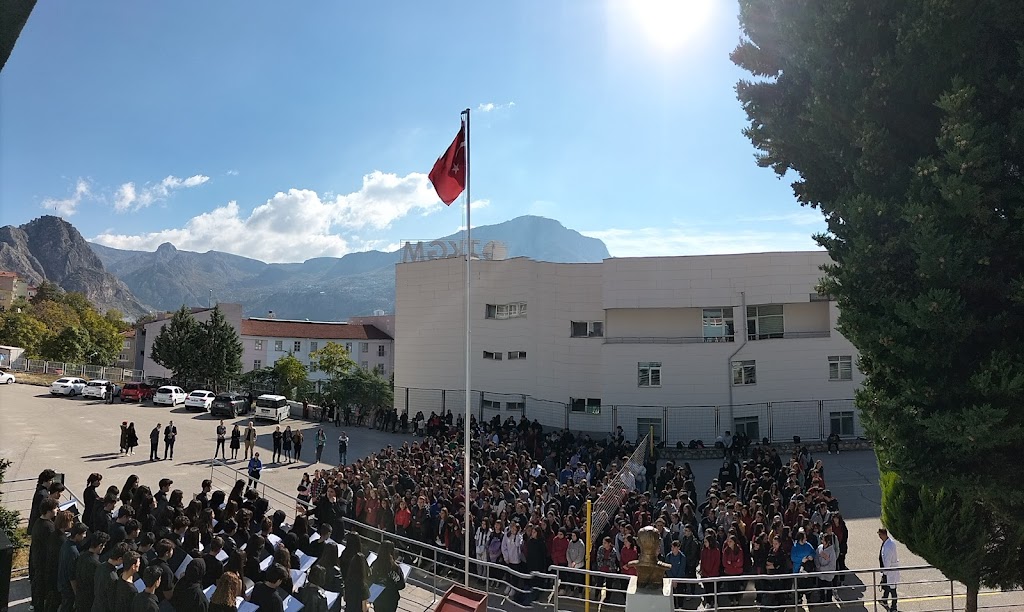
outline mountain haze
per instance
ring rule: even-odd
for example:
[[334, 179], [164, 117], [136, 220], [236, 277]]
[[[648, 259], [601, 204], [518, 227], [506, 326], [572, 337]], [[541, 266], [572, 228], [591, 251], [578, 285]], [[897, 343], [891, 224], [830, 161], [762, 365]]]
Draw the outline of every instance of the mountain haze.
[[15, 272], [36, 286], [46, 279], [67, 291], [81, 292], [101, 311], [115, 309], [131, 317], [137, 317], [151, 310], [136, 298], [124, 283], [105, 270], [103, 263], [77, 229], [59, 217], [43, 216], [21, 226], [0, 226], [0, 269]]
[[[320, 257], [300, 263], [266, 263], [253, 259], [216, 251], [201, 253], [180, 250], [165, 242], [154, 252], [121, 250], [94, 244], [92, 248], [110, 272], [123, 281], [139, 299], [161, 310], [173, 310], [183, 305], [206, 306], [212, 297], [214, 301], [241, 303], [246, 316], [261, 316], [272, 310], [278, 317], [317, 320], [336, 320], [372, 313], [375, 309], [394, 310], [394, 265], [401, 260], [401, 251], [384, 252], [375, 250], [348, 254], [340, 258]], [[598, 239], [586, 237], [554, 220], [533, 216], [523, 216], [502, 223], [473, 229], [473, 239], [485, 243], [495, 239], [508, 245], [508, 258], [521, 256], [551, 262], [596, 262], [609, 257], [606, 246]], [[464, 237], [464, 231], [439, 239], [456, 241]]]

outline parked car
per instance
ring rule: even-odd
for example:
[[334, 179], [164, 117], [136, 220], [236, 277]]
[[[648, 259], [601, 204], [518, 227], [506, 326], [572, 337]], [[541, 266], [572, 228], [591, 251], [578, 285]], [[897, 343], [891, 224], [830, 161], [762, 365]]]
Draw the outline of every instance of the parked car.
[[88, 381], [82, 393], [83, 397], [88, 397], [93, 398], [104, 399], [109, 385], [113, 387], [113, 395], [116, 397], [121, 394], [121, 387], [107, 380], [99, 379]]
[[153, 400], [156, 388], [146, 383], [138, 382], [130, 382], [125, 384], [121, 392], [121, 401], [129, 401], [142, 402], [146, 400]]
[[12, 373], [5, 371], [0, 371], [0, 384], [11, 384], [16, 382], [16, 378]]
[[161, 386], [156, 391], [153, 398], [153, 403], [157, 405], [168, 405], [172, 407], [185, 402], [187, 394], [182, 388], [175, 386]]
[[50, 385], [50, 394], [57, 395], [74, 396], [82, 393], [87, 383], [84, 379], [73, 377], [62, 377]]
[[266, 394], [258, 397], [256, 401], [255, 415], [255, 419], [262, 419], [275, 421], [279, 423], [285, 418], [290, 417], [290, 407], [287, 399], [283, 396]]
[[249, 410], [248, 400], [245, 395], [234, 393], [221, 393], [214, 398], [211, 404], [210, 411], [211, 415], [222, 414], [229, 417], [234, 417], [240, 414], [246, 414]]
[[184, 403], [186, 408], [190, 409], [197, 408], [206, 411], [209, 409], [215, 397], [213, 392], [205, 390], [195, 390], [187, 395]]

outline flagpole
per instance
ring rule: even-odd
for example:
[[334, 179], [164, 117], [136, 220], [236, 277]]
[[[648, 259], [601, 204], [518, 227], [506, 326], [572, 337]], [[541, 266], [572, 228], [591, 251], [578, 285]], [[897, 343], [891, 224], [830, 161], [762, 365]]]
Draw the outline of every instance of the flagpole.
[[471, 236], [470, 154], [470, 108], [462, 112], [465, 131], [465, 190], [466, 212], [466, 245], [465, 249], [466, 263], [465, 299], [466, 305], [465, 330], [465, 397], [464, 440], [464, 487], [465, 509], [464, 537], [465, 565], [465, 577], [464, 584], [468, 587], [470, 583], [471, 530], [472, 526], [470, 502], [470, 486], [471, 452], [470, 425], [472, 398], [471, 371], [471, 259], [473, 250]]

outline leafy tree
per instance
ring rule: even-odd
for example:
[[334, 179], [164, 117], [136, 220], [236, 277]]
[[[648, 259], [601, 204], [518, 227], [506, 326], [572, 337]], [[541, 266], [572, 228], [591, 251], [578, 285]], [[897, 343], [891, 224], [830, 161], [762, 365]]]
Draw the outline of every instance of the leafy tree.
[[81, 326], [82, 322], [78, 312], [69, 305], [59, 301], [46, 300], [35, 302], [30, 309], [31, 315], [41, 322], [50, 330], [55, 334], [66, 327], [72, 326]]
[[239, 381], [243, 387], [255, 391], [277, 390], [277, 375], [272, 367], [267, 366], [262, 368], [248, 371], [240, 376]]
[[303, 363], [290, 353], [276, 360], [273, 366], [273, 370], [278, 384], [277, 391], [291, 399], [297, 398], [296, 391], [301, 389], [307, 380], [307, 370]]
[[236, 330], [226, 319], [218, 306], [211, 311], [209, 319], [203, 323], [199, 324], [199, 333], [201, 337], [201, 349], [202, 359], [199, 369], [215, 389], [219, 389], [222, 384], [238, 377], [242, 368], [241, 360], [243, 349], [242, 343]]
[[1012, 567], [1014, 560], [1003, 558], [1005, 553], [1015, 547], [992, 545], [992, 533], [998, 533], [1020, 538], [1020, 534], [1001, 526], [987, 507], [975, 501], [962, 498], [954, 491], [941, 487], [909, 485], [896, 474], [883, 472], [880, 481], [882, 492], [882, 520], [892, 534], [916, 554], [928, 559], [937, 559], [936, 566], [946, 577], [963, 583], [967, 588], [967, 612], [976, 612], [982, 576], [1001, 573], [1008, 564]]
[[37, 286], [35, 294], [29, 302], [35, 304], [46, 301], [60, 301], [64, 291], [57, 285], [49, 281], [44, 280]]
[[91, 339], [88, 331], [80, 327], [66, 327], [57, 334], [48, 338], [42, 345], [42, 352], [44, 357], [50, 360], [77, 363], [84, 363], [87, 359], [87, 352], [91, 345]]
[[50, 334], [46, 326], [37, 319], [25, 312], [20, 313], [14, 311], [0, 314], [0, 344], [24, 348], [28, 357], [39, 358], [42, 353], [42, 347]]
[[[961, 500], [975, 500], [992, 516], [990, 540], [1011, 549], [990, 554], [1021, 560], [1019, 516], [1024, 516], [1024, 489], [1014, 468], [1024, 444], [1024, 283], [1024, 190], [1020, 184], [1024, 158], [1024, 50], [1024, 4], [1018, 1], [850, 3], [844, 0], [741, 0], [740, 20], [746, 37], [732, 54], [732, 60], [757, 78], [739, 83], [737, 93], [751, 122], [745, 132], [759, 151], [757, 162], [782, 176], [791, 170], [799, 176], [792, 186], [799, 203], [821, 210], [829, 230], [816, 238], [832, 257], [820, 290], [838, 300], [840, 331], [857, 347], [866, 382], [856, 397], [883, 471], [896, 473], [906, 485], [941, 489]], [[1024, 582], [1024, 563], [1018, 561], [1010, 572], [983, 570], [981, 584], [1007, 586]], [[959, 552], [928, 549], [927, 561], [944, 566]], [[996, 537], [1004, 526], [1018, 535]]]
[[155, 362], [170, 370], [173, 379], [182, 383], [199, 378], [202, 352], [200, 327], [187, 307], [182, 306], [161, 329], [153, 343], [152, 357]]
[[[0, 505], [0, 530], [4, 531], [15, 549], [21, 548], [24, 544], [24, 539], [22, 536], [22, 531], [18, 528], [20, 521], [20, 513], [16, 510], [10, 509]], [[0, 459], [0, 486], [4, 482], [7, 470], [13, 464], [9, 459]]]
[[116, 360], [123, 346], [123, 339], [121, 335], [121, 328], [117, 323], [101, 315], [92, 307], [80, 314], [83, 326], [88, 331], [90, 339], [90, 344], [86, 350], [85, 359], [90, 363], [104, 365], [112, 365]]
[[310, 363], [312, 368], [326, 374], [332, 380], [339, 380], [359, 367], [342, 344], [328, 341], [324, 346], [310, 353]]

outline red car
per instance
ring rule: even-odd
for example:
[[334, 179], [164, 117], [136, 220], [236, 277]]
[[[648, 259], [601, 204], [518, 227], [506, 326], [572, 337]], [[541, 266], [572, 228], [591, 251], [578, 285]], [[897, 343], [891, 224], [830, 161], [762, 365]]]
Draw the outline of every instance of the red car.
[[128, 382], [124, 386], [121, 392], [121, 401], [135, 401], [140, 402], [153, 399], [156, 388], [146, 383], [132, 382]]

